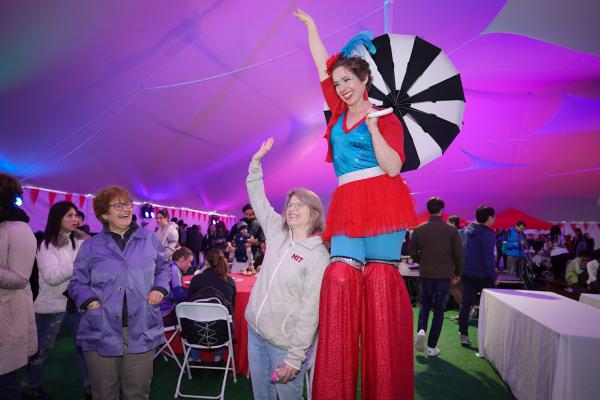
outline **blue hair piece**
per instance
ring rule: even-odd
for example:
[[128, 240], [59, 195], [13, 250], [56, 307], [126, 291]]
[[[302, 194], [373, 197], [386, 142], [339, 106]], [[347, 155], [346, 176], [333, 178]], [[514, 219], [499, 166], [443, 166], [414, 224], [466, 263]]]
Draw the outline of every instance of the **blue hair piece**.
[[341, 51], [341, 54], [346, 57], [349, 57], [359, 52], [358, 50], [360, 46], [364, 46], [370, 54], [376, 54], [376, 49], [372, 42], [374, 36], [373, 32], [369, 31], [361, 31], [352, 37], [349, 41], [344, 47]]

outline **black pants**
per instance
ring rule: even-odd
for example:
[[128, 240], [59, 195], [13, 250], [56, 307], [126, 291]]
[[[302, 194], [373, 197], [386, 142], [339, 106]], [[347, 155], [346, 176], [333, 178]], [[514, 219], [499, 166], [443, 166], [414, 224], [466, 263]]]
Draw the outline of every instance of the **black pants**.
[[201, 251], [199, 250], [192, 250], [193, 255], [194, 259], [193, 260], [193, 265], [198, 267], [200, 259], [200, 255]]
[[0, 400], [20, 400], [21, 398], [19, 385], [17, 375], [17, 370], [4, 374], [0, 375]]
[[477, 298], [477, 293], [481, 292], [485, 288], [491, 288], [495, 286], [493, 281], [489, 278], [464, 276], [462, 278], [462, 287], [463, 301], [460, 308], [459, 317], [459, 332], [463, 335], [468, 335], [468, 331], [469, 315], [471, 308], [475, 303]]
[[555, 279], [564, 279], [565, 275], [566, 267], [567, 262], [569, 258], [569, 253], [557, 255], [551, 257], [551, 272]]

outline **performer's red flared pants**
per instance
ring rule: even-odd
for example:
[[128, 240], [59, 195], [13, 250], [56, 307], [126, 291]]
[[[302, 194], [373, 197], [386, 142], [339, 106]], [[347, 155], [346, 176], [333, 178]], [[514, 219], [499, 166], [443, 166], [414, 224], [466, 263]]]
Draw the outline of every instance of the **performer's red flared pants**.
[[414, 396], [413, 339], [413, 317], [411, 303], [401, 275], [394, 266], [381, 263], [368, 263], [363, 272], [342, 262], [334, 262], [327, 267], [321, 289], [319, 334], [312, 394], [314, 400], [354, 400], [356, 395], [359, 349], [361, 356], [361, 391], [363, 400], [412, 400]]

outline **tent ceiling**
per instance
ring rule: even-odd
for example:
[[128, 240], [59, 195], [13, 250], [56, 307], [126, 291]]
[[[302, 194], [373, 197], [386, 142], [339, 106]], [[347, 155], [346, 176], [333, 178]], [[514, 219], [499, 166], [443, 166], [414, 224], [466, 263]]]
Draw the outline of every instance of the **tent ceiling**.
[[[304, 27], [290, 15], [298, 4], [314, 15], [330, 51], [339, 50], [352, 34], [365, 28], [383, 34], [383, 1], [181, 1], [25, 2], [4, 0], [0, 14], [0, 138], [0, 169], [26, 179], [29, 184], [86, 194], [112, 182], [128, 187], [136, 198], [194, 208], [238, 213], [246, 198], [244, 183], [248, 160], [261, 141], [275, 135], [277, 144], [265, 163], [267, 191], [278, 207], [291, 186], [311, 187], [327, 201], [336, 183], [331, 167], [323, 162], [326, 149], [320, 90], [305, 39]], [[428, 196], [439, 195], [445, 199], [448, 208], [471, 218], [474, 207], [488, 202], [500, 210], [512, 206], [546, 220], [598, 220], [600, 185], [600, 58], [597, 46], [600, 33], [598, 2], [589, 0], [465, 1], [394, 1], [393, 32], [417, 34], [443, 48], [461, 72], [467, 103], [462, 132], [443, 158], [405, 176], [421, 211]], [[567, 6], [569, 15], [560, 26], [549, 22]]]

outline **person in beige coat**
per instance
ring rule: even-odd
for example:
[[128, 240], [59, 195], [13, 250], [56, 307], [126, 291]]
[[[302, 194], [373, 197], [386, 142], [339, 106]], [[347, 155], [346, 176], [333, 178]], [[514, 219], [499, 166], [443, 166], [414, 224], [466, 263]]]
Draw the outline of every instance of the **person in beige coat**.
[[287, 195], [283, 215], [278, 214], [269, 203], [265, 195], [260, 162], [273, 145], [273, 139], [269, 138], [252, 158], [247, 179], [247, 187], [249, 198], [257, 219], [264, 231], [268, 248], [261, 269], [251, 293], [245, 316], [248, 323], [248, 351], [254, 398], [264, 400], [286, 400], [303, 398], [304, 376], [307, 368], [306, 355], [314, 340], [319, 322], [319, 303], [321, 283], [325, 269], [329, 262], [329, 254], [320, 236], [324, 228], [324, 211], [319, 197], [310, 190], [299, 188], [292, 189]]
[[167, 260], [171, 260], [172, 255], [176, 250], [178, 246], [179, 235], [177, 225], [173, 223], [169, 222], [169, 217], [168, 210], [164, 209], [157, 212], [156, 216], [157, 228], [156, 235], [164, 248], [165, 253], [165, 257]]
[[[37, 253], [39, 292], [34, 302], [34, 307], [38, 341], [38, 350], [34, 356], [30, 357], [21, 386], [21, 395], [23, 400], [42, 400], [48, 398], [42, 387], [45, 362], [54, 347], [56, 339], [65, 321], [72, 331], [78, 328], [80, 317], [79, 312], [67, 313], [67, 299], [65, 292], [73, 275], [73, 264], [83, 240], [89, 237], [84, 232], [76, 230], [79, 220], [76, 205], [69, 201], [60, 201], [55, 203], [50, 207], [42, 242], [40, 243]], [[77, 356], [85, 390], [89, 398], [91, 394], [86, 366], [81, 349], [77, 347]]]
[[15, 205], [16, 198], [23, 193], [20, 183], [10, 175], [0, 174], [0, 399], [20, 399], [20, 393], [16, 370], [27, 364], [28, 358], [37, 351], [37, 338], [32, 296], [29, 281], [36, 253], [36, 240], [28, 224], [29, 219], [25, 212]]

